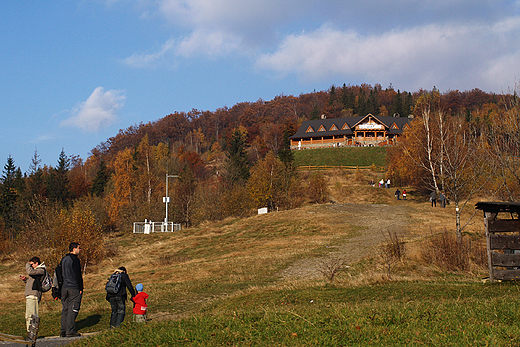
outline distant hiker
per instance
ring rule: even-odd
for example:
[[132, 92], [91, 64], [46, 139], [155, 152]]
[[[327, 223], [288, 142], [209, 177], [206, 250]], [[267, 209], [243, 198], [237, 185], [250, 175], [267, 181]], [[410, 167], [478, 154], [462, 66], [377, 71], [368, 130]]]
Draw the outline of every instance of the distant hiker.
[[407, 195], [406, 190], [403, 190], [402, 197], [403, 195], [403, 200], [406, 200]]
[[379, 182], [379, 187], [382, 188], [384, 184], [384, 179], [381, 179]]
[[112, 310], [110, 322], [110, 327], [115, 328], [119, 327], [124, 320], [125, 316], [127, 295], [127, 289], [129, 290], [132, 298], [136, 297], [136, 294], [125, 267], [122, 266], [115, 270], [114, 274], [120, 274], [120, 285], [116, 293], [109, 292], [107, 287], [106, 300], [110, 302], [111, 308]]
[[132, 300], [134, 303], [133, 313], [134, 315], [134, 322], [141, 323], [146, 321], [146, 317], [147, 309], [146, 299], [149, 297], [148, 294], [143, 291], [143, 286], [140, 282], [136, 287], [137, 294]]
[[29, 331], [31, 316], [33, 315], [39, 316], [39, 305], [42, 295], [42, 285], [41, 283], [46, 271], [46, 267], [45, 264], [41, 263], [40, 258], [35, 256], [31, 258], [25, 267], [28, 276], [20, 275], [20, 279], [25, 283], [26, 311], [25, 316], [27, 327], [27, 331]]
[[439, 201], [442, 208], [445, 208], [446, 206], [446, 201], [447, 199], [443, 192], [441, 192], [439, 197]]
[[430, 200], [432, 207], [436, 206], [436, 204], [437, 196], [435, 191], [432, 191], [430, 195]]
[[396, 196], [397, 200], [400, 200], [400, 195], [401, 193], [399, 189], [396, 189], [395, 194], [395, 198]]
[[60, 336], [65, 337], [75, 337], [82, 335], [76, 331], [75, 321], [79, 312], [82, 298], [83, 288], [83, 280], [81, 270], [81, 264], [78, 256], [81, 250], [79, 243], [73, 241], [69, 246], [69, 253], [61, 259], [63, 283], [61, 291], [62, 308], [61, 321], [61, 327]]
[[386, 184], [386, 188], [390, 188], [390, 179], [387, 179]]

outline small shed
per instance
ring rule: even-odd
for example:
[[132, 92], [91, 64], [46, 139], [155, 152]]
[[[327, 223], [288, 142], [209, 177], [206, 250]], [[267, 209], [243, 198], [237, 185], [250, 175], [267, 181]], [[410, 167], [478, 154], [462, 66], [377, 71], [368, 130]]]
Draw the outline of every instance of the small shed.
[[490, 282], [501, 280], [520, 280], [520, 203], [512, 202], [478, 202], [475, 208], [484, 211], [485, 228]]

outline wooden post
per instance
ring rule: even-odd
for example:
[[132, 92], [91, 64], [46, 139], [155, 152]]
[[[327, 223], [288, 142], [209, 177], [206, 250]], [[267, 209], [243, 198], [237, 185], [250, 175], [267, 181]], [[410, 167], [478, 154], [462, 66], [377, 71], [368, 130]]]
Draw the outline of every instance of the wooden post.
[[492, 253], [490, 241], [489, 222], [490, 218], [494, 218], [493, 214], [489, 212], [485, 212], [485, 232], [487, 248], [488, 264], [489, 276], [490, 282], [494, 282], [493, 270], [492, 257]]

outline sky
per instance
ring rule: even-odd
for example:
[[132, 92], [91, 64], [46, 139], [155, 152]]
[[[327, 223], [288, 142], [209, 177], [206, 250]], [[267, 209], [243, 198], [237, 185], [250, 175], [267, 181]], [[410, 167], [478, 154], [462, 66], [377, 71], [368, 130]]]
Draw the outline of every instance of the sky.
[[520, 75], [520, 0], [283, 0], [51, 0], [25, 1], [5, 0], [0, 2], [0, 161], [2, 169], [10, 156], [25, 174], [36, 154], [42, 165], [56, 166], [61, 152], [87, 159], [92, 149], [129, 126], [155, 121], [171, 113], [195, 109], [212, 111], [241, 102], [273, 99], [277, 95], [295, 95], [328, 89], [332, 86], [369, 84], [409, 91], [437, 88], [441, 91], [481, 89], [487, 92], [506, 93], [515, 90]]

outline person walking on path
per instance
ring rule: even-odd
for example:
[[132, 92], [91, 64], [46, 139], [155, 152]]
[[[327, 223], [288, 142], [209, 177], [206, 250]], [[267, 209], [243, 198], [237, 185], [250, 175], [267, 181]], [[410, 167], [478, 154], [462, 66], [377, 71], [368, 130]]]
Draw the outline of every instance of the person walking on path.
[[69, 246], [69, 253], [61, 259], [63, 283], [61, 291], [62, 308], [61, 321], [61, 327], [60, 336], [65, 337], [77, 337], [82, 335], [76, 331], [75, 321], [80, 309], [83, 291], [83, 280], [81, 270], [81, 264], [78, 256], [81, 249], [79, 243], [73, 241]]
[[27, 331], [29, 331], [31, 316], [35, 315], [39, 317], [39, 302], [41, 301], [42, 293], [42, 287], [41, 283], [46, 271], [46, 267], [45, 264], [41, 263], [40, 258], [35, 256], [31, 258], [25, 267], [27, 275], [20, 275], [20, 279], [25, 282], [26, 311], [25, 316], [27, 327]]
[[143, 291], [143, 286], [140, 282], [136, 287], [137, 294], [132, 300], [134, 303], [133, 313], [134, 315], [134, 322], [141, 323], [146, 321], [146, 317], [147, 309], [146, 299], [149, 297], [148, 294]]
[[439, 197], [439, 201], [442, 208], [445, 208], [446, 206], [446, 197], [443, 192], [441, 192]]
[[395, 192], [395, 197], [398, 199], [396, 200], [400, 200], [400, 195], [401, 193], [399, 189], [397, 188]]
[[117, 293], [113, 294], [107, 292], [106, 296], [106, 300], [110, 302], [111, 308], [112, 310], [110, 322], [110, 327], [115, 328], [119, 327], [124, 320], [125, 316], [127, 295], [127, 289], [129, 290], [132, 298], [136, 297], [136, 293], [134, 289], [125, 267], [122, 266], [115, 270], [115, 273], [121, 273], [121, 285]]
[[435, 191], [432, 191], [430, 195], [430, 199], [432, 207], [436, 206], [436, 204], [437, 196]]
[[403, 195], [403, 200], [406, 200], [407, 195], [406, 190], [403, 190], [402, 197]]

